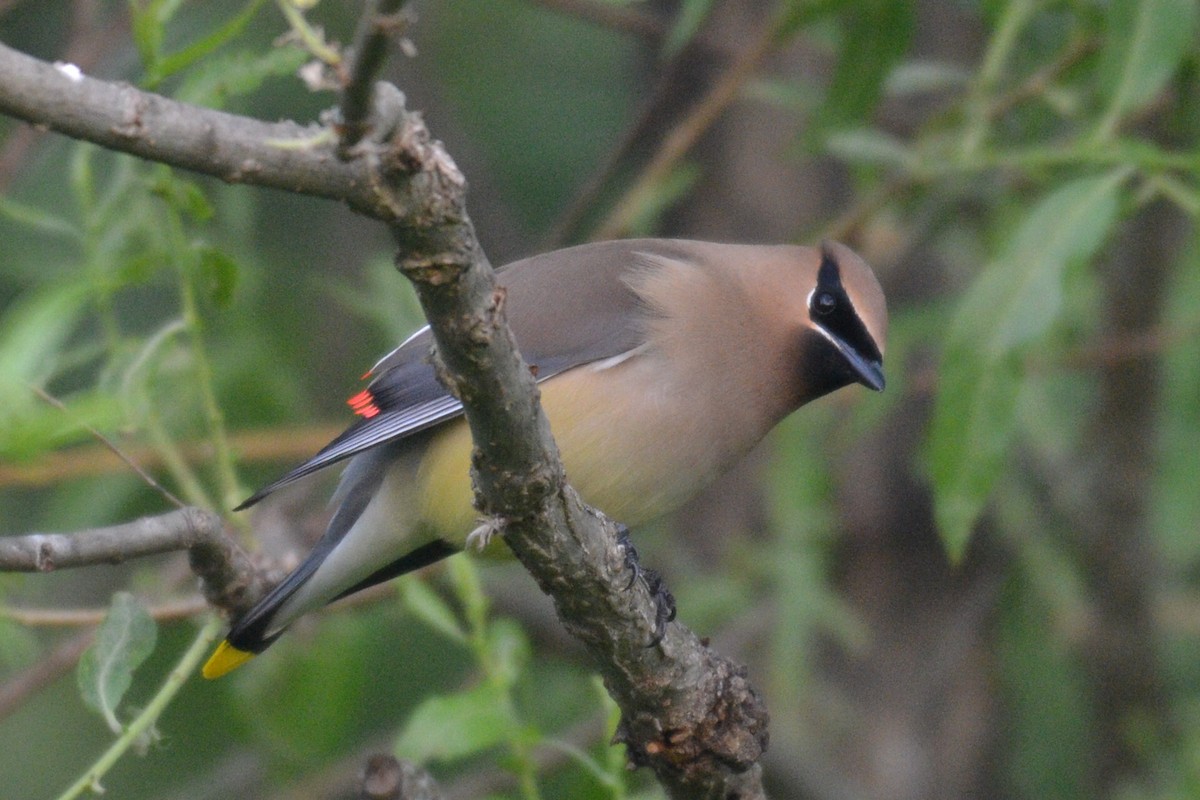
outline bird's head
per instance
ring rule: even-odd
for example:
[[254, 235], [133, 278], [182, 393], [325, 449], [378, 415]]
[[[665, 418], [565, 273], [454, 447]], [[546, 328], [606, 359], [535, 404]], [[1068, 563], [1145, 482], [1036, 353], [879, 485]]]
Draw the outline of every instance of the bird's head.
[[886, 303], [879, 283], [869, 266], [849, 248], [836, 242], [825, 241], [815, 253], [817, 259], [805, 300], [805, 321], [801, 334], [799, 376], [804, 401], [811, 400], [847, 385], [859, 383], [875, 391], [882, 391], [885, 385], [882, 362], [888, 323]]

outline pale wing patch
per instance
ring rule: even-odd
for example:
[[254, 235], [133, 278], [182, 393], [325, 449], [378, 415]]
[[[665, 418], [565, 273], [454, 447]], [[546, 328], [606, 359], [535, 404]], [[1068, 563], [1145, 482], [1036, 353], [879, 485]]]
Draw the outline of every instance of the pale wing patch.
[[649, 346], [646, 342], [637, 347], [625, 352], [609, 358], [600, 360], [592, 363], [588, 367], [593, 371], [598, 372], [610, 369], [622, 364], [631, 359], [648, 352]]

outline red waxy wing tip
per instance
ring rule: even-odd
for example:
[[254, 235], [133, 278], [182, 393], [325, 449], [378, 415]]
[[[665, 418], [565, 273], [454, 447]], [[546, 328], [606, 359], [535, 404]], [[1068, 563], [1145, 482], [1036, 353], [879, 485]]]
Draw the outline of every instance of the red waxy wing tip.
[[369, 419], [381, 412], [376, 404], [374, 398], [369, 389], [360, 392], [352, 397], [347, 401], [355, 413]]

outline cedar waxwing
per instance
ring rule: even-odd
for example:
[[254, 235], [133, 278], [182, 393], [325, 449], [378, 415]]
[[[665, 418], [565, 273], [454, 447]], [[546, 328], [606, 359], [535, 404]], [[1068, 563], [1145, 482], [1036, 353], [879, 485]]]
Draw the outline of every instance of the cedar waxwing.
[[[536, 368], [541, 396], [570, 481], [585, 501], [622, 523], [636, 525], [674, 509], [727, 470], [783, 418], [807, 402], [853, 382], [882, 391], [887, 312], [881, 288], [870, 268], [846, 246], [827, 242], [820, 247], [732, 245], [670, 240], [643, 239], [582, 245], [519, 261], [499, 271], [498, 282], [507, 288], [507, 318], [525, 360]], [[219, 677], [266, 648], [298, 617], [337, 599], [463, 551], [475, 524], [469, 468], [472, 444], [460, 403], [438, 381], [430, 361], [431, 336], [425, 327], [376, 364], [368, 387], [348, 402], [361, 418], [316, 455], [245, 501], [246, 508], [280, 487], [352, 455], [333, 499], [339, 504], [326, 532], [303, 563], [239, 620], [203, 668], [205, 678]]]

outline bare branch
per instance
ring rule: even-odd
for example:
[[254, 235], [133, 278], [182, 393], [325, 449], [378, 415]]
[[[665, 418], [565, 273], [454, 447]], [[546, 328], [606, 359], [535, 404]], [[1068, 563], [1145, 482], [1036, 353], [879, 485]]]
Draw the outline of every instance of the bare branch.
[[[185, 504], [156, 480], [135, 461], [126, 454], [110, 439], [92, 426], [84, 425], [92, 437], [96, 439], [126, 466], [134, 472], [145, 483], [177, 508], [184, 508]], [[34, 387], [34, 391], [42, 400], [69, 415], [70, 411], [60, 400], [39, 387]]]
[[[411, 187], [405, 186], [399, 195], [385, 192], [379, 182], [381, 172], [388, 175], [404, 173], [407, 163], [380, 164], [377, 153], [363, 153], [353, 161], [343, 161], [334, 153], [335, 138], [329, 129], [314, 125], [302, 126], [290, 121], [270, 123], [185, 104], [123, 84], [92, 79], [65, 65], [51, 65], [0, 44], [0, 112], [121, 152], [209, 175], [231, 183], [247, 183], [343, 201], [362, 213], [385, 221], [410, 216], [429, 207], [404, 196]], [[382, 136], [391, 133], [403, 114], [402, 97], [398, 104], [394, 88], [382, 106], [389, 114], [372, 127]]]
[[265, 582], [242, 549], [224, 532], [221, 520], [216, 514], [190, 507], [154, 517], [147, 517], [128, 523], [69, 534], [40, 533], [0, 538], [0, 572], [42, 572], [102, 564], [118, 564], [130, 559], [186, 550], [193, 570], [203, 581], [205, 597], [213, 605], [234, 612], [248, 608], [266, 589]]
[[117, 564], [129, 559], [186, 549], [220, 531], [220, 520], [214, 515], [192, 507], [155, 517], [146, 517], [133, 522], [70, 534], [40, 533], [0, 538], [0, 570], [22, 572], [47, 572], [59, 569], [102, 564]]

